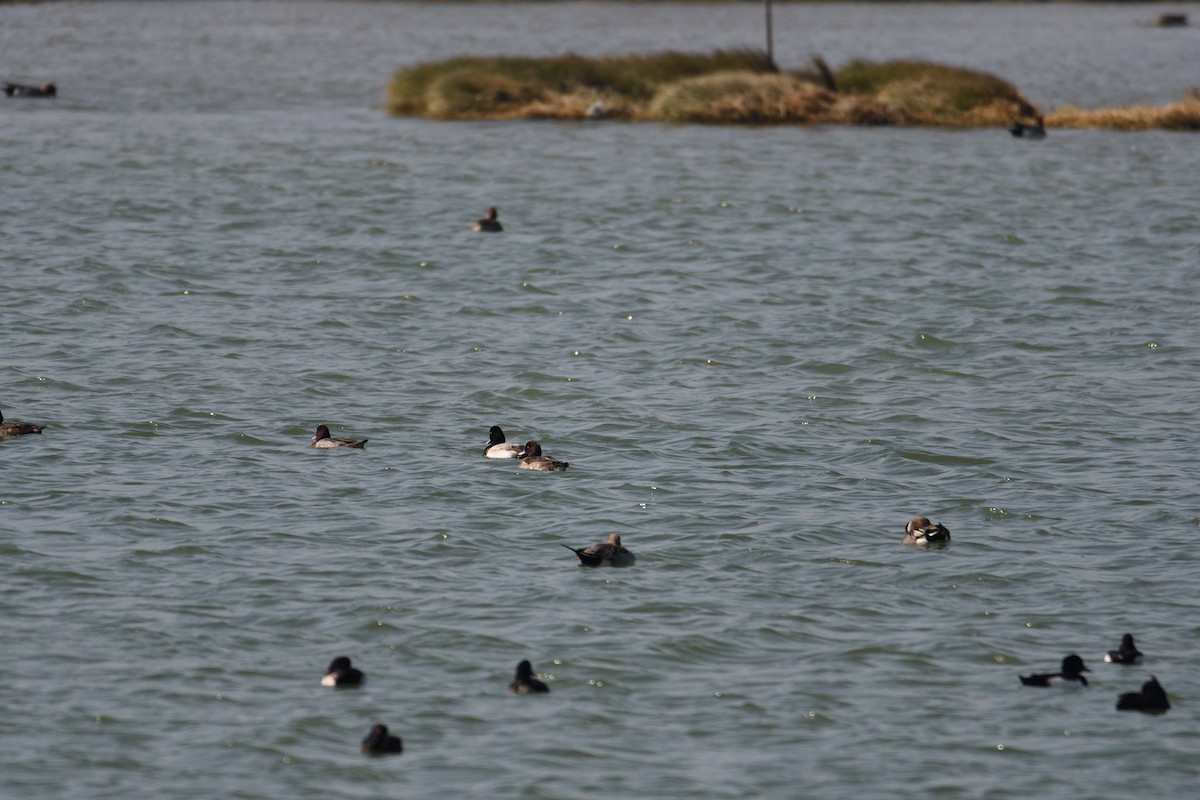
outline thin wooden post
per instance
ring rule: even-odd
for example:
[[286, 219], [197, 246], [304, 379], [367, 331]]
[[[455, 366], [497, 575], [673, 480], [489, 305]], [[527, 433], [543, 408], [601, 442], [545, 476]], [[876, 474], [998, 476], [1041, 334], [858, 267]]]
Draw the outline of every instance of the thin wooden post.
[[776, 67], [773, 55], [773, 41], [772, 18], [772, 0], [764, 0], [765, 4], [765, 11], [766, 33], [768, 61], [772, 68]]

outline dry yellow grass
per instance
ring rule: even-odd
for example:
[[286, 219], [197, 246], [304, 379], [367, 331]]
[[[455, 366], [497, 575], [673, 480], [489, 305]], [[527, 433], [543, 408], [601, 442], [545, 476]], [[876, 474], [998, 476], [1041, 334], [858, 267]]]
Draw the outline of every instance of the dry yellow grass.
[[645, 119], [679, 122], [763, 124], [773, 123], [803, 123], [824, 121], [837, 96], [814, 84], [791, 75], [779, 74], [759, 74], [740, 71], [721, 73], [683, 80], [663, 87], [642, 113]]
[[1180, 131], [1200, 131], [1200, 96], [1194, 91], [1184, 100], [1158, 107], [1139, 106], [1105, 109], [1082, 109], [1075, 107], [1058, 108], [1045, 116], [1046, 127], [1104, 129], [1134, 131], [1141, 131], [1158, 129]]

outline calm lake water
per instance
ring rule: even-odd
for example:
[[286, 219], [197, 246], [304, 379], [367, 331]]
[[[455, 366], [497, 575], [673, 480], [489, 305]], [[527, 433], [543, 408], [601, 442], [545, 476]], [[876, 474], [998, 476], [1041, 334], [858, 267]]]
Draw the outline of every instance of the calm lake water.
[[[0, 442], [0, 608], [4, 621], [0, 796], [18, 798], [1060, 798], [1192, 796], [1198, 781], [1200, 589], [1200, 323], [1200, 139], [1188, 134], [1053, 131], [1043, 143], [1014, 140], [1000, 129], [967, 131], [525, 123], [449, 124], [386, 117], [378, 109], [384, 84], [397, 67], [463, 53], [597, 53], [758, 45], [762, 8], [752, 5], [421, 5], [337, 2], [103, 2], [0, 6], [4, 80], [57, 81], [58, 100], [0, 102], [0, 307], [6, 354], [0, 410], [48, 426], [44, 434]], [[1137, 28], [1161, 6], [834, 5], [776, 7], [779, 60], [920, 57], [994, 70], [1044, 107], [1173, 101], [1199, 82], [1199, 31]], [[572, 464], [564, 474], [533, 473], [479, 458], [491, 424]], [[560, 544], [589, 545], [616, 531], [639, 556], [635, 568], [583, 570]], [[1075, 693], [1021, 688], [1018, 674], [1052, 671], [1072, 651], [1091, 664], [1091, 686]], [[1156, 674], [1175, 706], [1162, 718], [1115, 712], [1115, 700]], [[906, 520], [921, 512], [952, 528], [953, 545], [926, 553], [900, 544]], [[324, 667], [346, 653], [369, 675], [359, 691], [321, 689]], [[404, 756], [367, 760], [357, 744], [376, 721], [404, 738]], [[550, 696], [512, 697], [504, 688], [524, 657], [553, 687]], [[317, 423], [371, 441], [363, 452], [307, 449]], [[1126, 631], [1148, 656], [1140, 668], [1102, 663]], [[495, 204], [507, 232], [476, 236], [468, 225]]]

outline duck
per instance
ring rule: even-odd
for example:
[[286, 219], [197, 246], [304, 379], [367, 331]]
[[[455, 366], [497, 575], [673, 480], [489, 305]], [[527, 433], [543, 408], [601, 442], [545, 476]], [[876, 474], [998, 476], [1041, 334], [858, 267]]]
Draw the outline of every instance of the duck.
[[500, 426], [492, 426], [489, 431], [490, 440], [483, 452], [483, 457], [491, 459], [510, 459], [519, 458], [521, 453], [526, 448], [518, 443], [507, 443], [504, 433]]
[[636, 558], [634, 554], [622, 545], [620, 534], [612, 532], [605, 542], [594, 544], [585, 548], [576, 549], [565, 544], [561, 544], [576, 554], [582, 566], [594, 567], [599, 566], [611, 566], [615, 567], [632, 566], [635, 562]]
[[916, 546], [939, 545], [950, 543], [951, 538], [950, 532], [942, 523], [934, 524], [925, 516], [916, 516], [906, 526], [905, 534], [902, 540], [903, 544]]
[[522, 660], [517, 666], [514, 678], [507, 688], [509, 692], [521, 695], [533, 693], [547, 693], [551, 690], [544, 682], [534, 677], [530, 661]]
[[1020, 137], [1038, 139], [1044, 138], [1046, 134], [1043, 117], [1040, 115], [1036, 117], [1036, 123], [1031, 125], [1017, 121], [1007, 129], [1014, 137]]
[[330, 663], [327, 674], [321, 680], [321, 685], [331, 687], [357, 687], [362, 685], [365, 679], [364, 673], [358, 669], [352, 666], [350, 658], [346, 656], [338, 656]]
[[503, 227], [498, 219], [498, 213], [496, 207], [489, 207], [485, 217], [479, 219], [472, 225], [472, 231], [477, 232], [503, 232]]
[[344, 437], [332, 437], [327, 426], [322, 424], [317, 427], [315, 435], [310, 445], [311, 448], [323, 448], [346, 447], [362, 449], [369, 439], [356, 440]]
[[1128, 633], [1123, 635], [1119, 648], [1113, 651], [1109, 651], [1104, 657], [1104, 661], [1108, 663], [1114, 663], [1130, 665], [1139, 663], [1142, 659], [1143, 655], [1136, 647], [1132, 635]]
[[5, 94], [10, 97], [25, 98], [43, 98], [56, 97], [57, 90], [55, 83], [47, 83], [40, 86], [26, 85], [7, 82], [3, 84], [3, 90]]
[[1088, 686], [1087, 679], [1080, 673], [1090, 671], [1078, 655], [1072, 654], [1064, 657], [1061, 666], [1061, 672], [1053, 674], [1036, 674], [1028, 676], [1019, 676], [1022, 685], [1043, 687], [1062, 686]]
[[1134, 710], [1152, 713], [1165, 713], [1170, 707], [1166, 693], [1155, 677], [1151, 675], [1151, 680], [1144, 683], [1140, 692], [1124, 693], [1120, 695], [1116, 706], [1117, 710]]
[[5, 421], [1, 412], [0, 415], [0, 437], [17, 436], [31, 434], [41, 434], [45, 426], [25, 422], [18, 420], [13, 420]]
[[542, 454], [541, 447], [537, 441], [529, 441], [519, 455], [521, 459], [518, 465], [519, 468], [524, 469], [543, 471], [565, 471], [569, 466], [568, 462], [557, 460]]
[[362, 740], [361, 748], [367, 755], [378, 755], [399, 754], [403, 752], [403, 746], [400, 737], [389, 734], [387, 726], [380, 724], [376, 724], [372, 728], [367, 737]]

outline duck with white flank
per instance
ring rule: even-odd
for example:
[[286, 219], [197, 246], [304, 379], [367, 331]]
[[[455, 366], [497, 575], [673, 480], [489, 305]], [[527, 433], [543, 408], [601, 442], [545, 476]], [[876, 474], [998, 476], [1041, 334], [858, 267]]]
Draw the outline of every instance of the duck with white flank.
[[478, 219], [472, 226], [472, 231], [477, 232], [502, 232], [503, 228], [498, 219], [498, 213], [496, 207], [489, 207], [485, 217]]
[[500, 426], [491, 426], [489, 433], [490, 440], [483, 452], [483, 457], [491, 459], [512, 459], [519, 458], [525, 447], [518, 443], [506, 443], [505, 435]]
[[344, 437], [332, 437], [327, 426], [322, 424], [316, 428], [316, 433], [310, 446], [312, 448], [325, 448], [346, 447], [362, 449], [369, 439], [356, 440]]
[[536, 441], [529, 441], [520, 454], [521, 460], [518, 465], [519, 468], [524, 469], [543, 471], [565, 471], [569, 466], [568, 462], [562, 461], [543, 455], [540, 444]]
[[907, 524], [905, 534], [902, 541], [905, 545], [923, 546], [948, 544], [951, 538], [950, 531], [942, 524], [934, 524], [926, 516], [916, 516]]
[[1044, 687], [1084, 687], [1088, 685], [1087, 679], [1080, 673], [1090, 671], [1078, 655], [1071, 654], [1064, 658], [1061, 665], [1061, 672], [1052, 674], [1036, 674], [1028, 676], [1019, 676], [1022, 685]]
[[534, 677], [531, 663], [527, 660], [522, 660], [517, 666], [514, 679], [508, 686], [508, 692], [522, 695], [532, 693], [547, 693], [551, 690], [544, 682]]
[[331, 687], [356, 687], [361, 686], [365, 679], [364, 673], [352, 666], [350, 658], [345, 656], [338, 656], [330, 663], [327, 674], [321, 679], [321, 685]]
[[617, 567], [632, 566], [635, 562], [636, 558], [634, 554], [622, 545], [620, 535], [616, 533], [611, 533], [605, 542], [578, 549], [562, 544], [576, 554], [582, 566], [594, 567], [599, 566], [610, 566]]
[[17, 436], [31, 434], [40, 434], [45, 426], [43, 425], [38, 425], [17, 420], [4, 421], [3, 414], [0, 412], [0, 437]]
[[1143, 655], [1136, 647], [1132, 635], [1128, 633], [1125, 633], [1118, 649], [1107, 653], [1104, 658], [1104, 662], [1131, 665], [1139, 663], [1142, 659]]

